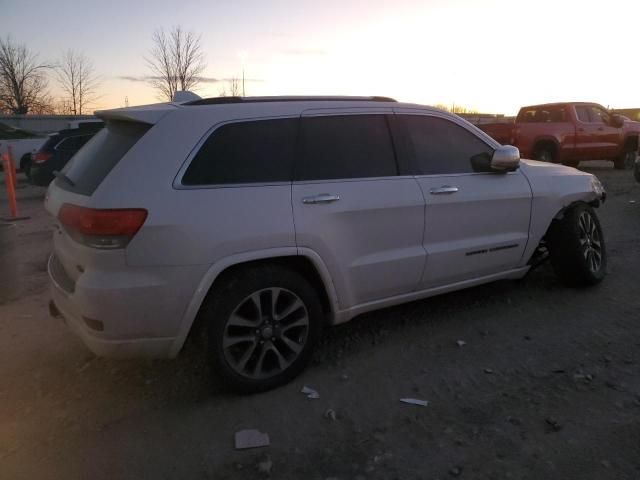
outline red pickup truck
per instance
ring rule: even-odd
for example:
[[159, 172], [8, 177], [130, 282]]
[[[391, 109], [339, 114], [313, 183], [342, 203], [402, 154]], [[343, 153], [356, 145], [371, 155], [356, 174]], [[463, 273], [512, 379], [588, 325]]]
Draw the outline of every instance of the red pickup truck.
[[514, 123], [493, 123], [476, 125], [500, 143], [518, 146], [523, 158], [529, 158], [575, 166], [582, 160], [613, 160], [616, 169], [632, 168], [639, 148], [640, 122], [631, 121], [619, 115], [611, 113], [597, 103], [574, 102], [570, 103], [558, 103], [521, 107]]

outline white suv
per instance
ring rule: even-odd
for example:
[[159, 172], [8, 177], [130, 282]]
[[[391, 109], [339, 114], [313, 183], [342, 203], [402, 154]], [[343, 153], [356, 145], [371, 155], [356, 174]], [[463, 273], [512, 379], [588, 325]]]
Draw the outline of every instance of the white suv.
[[379, 97], [266, 97], [204, 99], [96, 112], [107, 124], [72, 160], [49, 187], [45, 207], [56, 219], [53, 253], [49, 263], [53, 299], [52, 314], [60, 314], [97, 355], [171, 357], [177, 355], [195, 324], [207, 328], [213, 372], [237, 390], [254, 391], [271, 388], [292, 379], [307, 363], [323, 326], [344, 322], [364, 312], [501, 279], [519, 279], [547, 255], [563, 281], [575, 285], [595, 284], [605, 276], [606, 258], [601, 228], [592, 207], [604, 200], [604, 190], [596, 177], [569, 167], [519, 159], [517, 148], [500, 145], [463, 119], [440, 110]]

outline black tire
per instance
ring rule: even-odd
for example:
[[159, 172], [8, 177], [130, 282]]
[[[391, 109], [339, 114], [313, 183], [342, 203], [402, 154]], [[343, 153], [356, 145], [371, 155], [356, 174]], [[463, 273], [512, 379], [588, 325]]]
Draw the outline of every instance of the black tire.
[[569, 160], [563, 162], [564, 165], [576, 168], [579, 166], [580, 161]]
[[543, 145], [537, 147], [534, 151], [534, 159], [537, 160], [549, 163], [554, 163], [555, 159], [555, 153], [554, 149], [547, 145]]
[[634, 168], [634, 176], [636, 181], [639, 182], [640, 182], [640, 162], [636, 161]]
[[580, 203], [570, 208], [565, 211], [562, 219], [554, 220], [547, 236], [547, 243], [552, 267], [562, 282], [569, 286], [587, 286], [599, 283], [606, 276], [607, 260], [604, 238], [599, 221], [594, 211], [589, 205]]
[[[253, 393], [268, 390], [287, 383], [301, 373], [311, 359], [314, 348], [321, 334], [324, 319], [320, 300], [315, 290], [305, 277], [290, 269], [278, 266], [264, 266], [238, 270], [221, 278], [217, 287], [210, 292], [201, 310], [199, 321], [205, 322], [208, 333], [208, 351], [213, 377], [219, 379], [231, 389], [243, 393]], [[302, 303], [304, 309], [299, 308], [280, 318], [271, 315], [280, 306], [280, 315], [295, 304], [294, 296]], [[297, 353], [289, 346], [292, 338], [287, 330], [298, 336], [294, 343], [302, 349]], [[305, 312], [308, 319], [307, 326], [289, 326], [302, 321], [295, 317], [304, 318]], [[275, 305], [270, 312], [262, 313], [267, 302]], [[235, 323], [243, 322], [243, 326], [229, 325], [233, 313]], [[269, 364], [274, 367], [273, 372], [262, 372]], [[281, 359], [292, 362], [281, 369]], [[258, 298], [262, 307], [257, 307], [252, 298]], [[237, 338], [254, 337], [237, 343]], [[244, 325], [245, 321], [250, 322], [251, 326]], [[242, 361], [246, 355], [249, 360]], [[260, 374], [255, 373], [260, 368]]]
[[630, 169], [634, 168], [637, 153], [631, 150], [626, 152], [619, 157], [614, 160], [614, 168], [620, 170]]
[[27, 179], [31, 179], [31, 155], [29, 154], [24, 154], [20, 162], [20, 167], [22, 171], [25, 175]]

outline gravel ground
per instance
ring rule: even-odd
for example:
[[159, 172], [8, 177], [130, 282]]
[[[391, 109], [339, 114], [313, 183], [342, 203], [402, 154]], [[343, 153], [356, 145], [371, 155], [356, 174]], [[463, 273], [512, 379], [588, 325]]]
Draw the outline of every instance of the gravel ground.
[[[631, 172], [613, 171], [608, 163], [582, 164], [601, 178], [609, 193], [607, 203], [599, 210], [609, 250], [609, 275], [601, 285], [585, 290], [562, 288], [546, 265], [519, 282], [500, 282], [369, 314], [327, 331], [312, 366], [291, 384], [274, 391], [252, 396], [236, 396], [210, 383], [198, 348], [190, 348], [174, 361], [117, 361], [94, 358], [60, 321], [48, 317], [45, 263], [50, 247], [50, 222], [42, 209], [43, 190], [21, 184], [19, 202], [21, 213], [32, 217], [18, 223], [20, 271], [16, 295], [0, 307], [0, 479], [183, 479], [270, 478], [401, 479], [640, 479], [640, 294], [640, 184], [634, 183]], [[252, 427], [270, 434], [270, 447], [241, 451], [233, 450], [234, 432]], [[427, 407], [402, 404], [399, 399], [407, 397], [429, 400]], [[320, 399], [309, 399], [299, 392], [305, 384], [319, 391]], [[0, 214], [6, 213], [6, 201], [0, 200]]]

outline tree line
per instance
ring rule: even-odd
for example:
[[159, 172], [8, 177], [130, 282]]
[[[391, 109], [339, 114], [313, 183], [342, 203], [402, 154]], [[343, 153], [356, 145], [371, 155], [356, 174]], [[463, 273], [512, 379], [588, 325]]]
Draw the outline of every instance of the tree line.
[[[63, 52], [55, 62], [41, 61], [36, 53], [23, 44], [15, 42], [10, 36], [0, 40], [0, 112], [11, 114], [63, 114], [80, 115], [89, 113], [99, 99], [102, 77], [98, 75], [91, 60], [82, 52], [71, 49]], [[145, 60], [149, 71], [145, 79], [157, 92], [159, 100], [170, 101], [177, 90], [192, 90], [197, 87], [207, 66], [201, 43], [201, 36], [177, 26], [167, 31], [161, 28], [152, 34], [152, 46]], [[232, 77], [220, 91], [220, 96], [240, 96], [240, 80]], [[56, 98], [49, 92], [51, 79], [58, 85], [61, 95]]]

